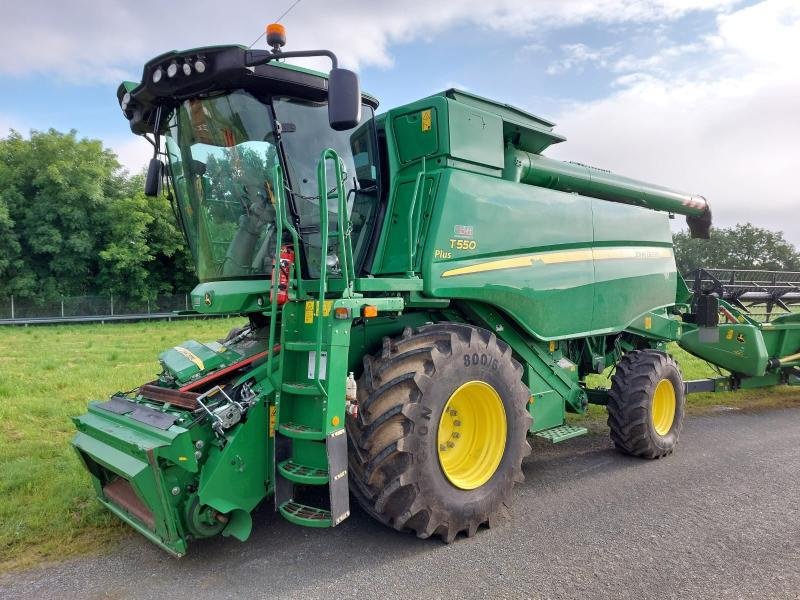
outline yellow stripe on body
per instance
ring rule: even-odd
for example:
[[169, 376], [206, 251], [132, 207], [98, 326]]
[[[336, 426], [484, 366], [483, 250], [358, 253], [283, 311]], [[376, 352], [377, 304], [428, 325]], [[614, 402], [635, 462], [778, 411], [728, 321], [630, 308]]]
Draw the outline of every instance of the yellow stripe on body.
[[189, 350], [179, 346], [174, 347], [174, 349], [186, 358], [193, 363], [202, 371], [204, 370], [204, 364], [202, 360], [196, 355]]
[[452, 269], [443, 272], [442, 277], [448, 277], [492, 271], [526, 267], [530, 267], [537, 263], [546, 264], [559, 264], [595, 260], [636, 259], [642, 260], [673, 257], [673, 250], [669, 248], [639, 247], [622, 247], [618, 248], [588, 248], [563, 251], [533, 253], [517, 257], [487, 261], [469, 266]]

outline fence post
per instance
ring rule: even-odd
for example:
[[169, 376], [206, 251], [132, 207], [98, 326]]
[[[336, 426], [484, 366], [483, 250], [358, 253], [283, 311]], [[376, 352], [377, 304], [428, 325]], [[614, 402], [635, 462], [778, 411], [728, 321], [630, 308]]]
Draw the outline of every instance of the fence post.
[[150, 300], [151, 299], [147, 298], [147, 314], [149, 315], [151, 313], [150, 304]]
[[61, 316], [63, 319], [64, 315], [64, 298], [62, 294], [61, 299]]
[[114, 311], [113, 294], [110, 294], [110, 315], [112, 316], [114, 315]]
[[11, 319], [14, 320], [15, 318], [15, 312], [14, 297], [12, 293], [11, 298]]
[[[188, 294], [184, 294], [185, 298], [185, 310], [188, 311], [189, 309], [189, 303]], [[12, 299], [13, 301], [13, 296]]]

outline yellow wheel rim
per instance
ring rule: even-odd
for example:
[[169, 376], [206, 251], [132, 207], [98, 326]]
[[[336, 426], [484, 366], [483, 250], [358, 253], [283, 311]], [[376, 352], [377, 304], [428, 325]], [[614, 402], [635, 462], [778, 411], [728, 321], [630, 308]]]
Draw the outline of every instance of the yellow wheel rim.
[[500, 396], [492, 386], [482, 381], [470, 381], [460, 386], [448, 399], [439, 422], [437, 439], [439, 462], [446, 477], [456, 487], [466, 490], [478, 488], [490, 479], [500, 464], [505, 448], [507, 427], [505, 410]]
[[655, 391], [652, 402], [652, 421], [655, 431], [662, 436], [666, 435], [670, 430], [674, 421], [676, 409], [676, 397], [673, 385], [668, 379], [662, 379], [658, 384]]

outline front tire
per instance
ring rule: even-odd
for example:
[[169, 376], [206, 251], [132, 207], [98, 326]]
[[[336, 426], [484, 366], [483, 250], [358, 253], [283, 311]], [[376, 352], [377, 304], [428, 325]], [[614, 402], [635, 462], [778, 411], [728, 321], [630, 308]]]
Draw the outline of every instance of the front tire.
[[663, 352], [652, 350], [643, 350], [626, 353], [617, 364], [608, 401], [608, 423], [615, 446], [623, 452], [635, 456], [653, 459], [662, 457], [672, 453], [677, 444], [682, 427], [685, 407], [684, 385], [680, 370], [673, 358]]
[[509, 503], [513, 483], [523, 480], [521, 461], [531, 450], [526, 438], [531, 419], [526, 409], [529, 393], [521, 381], [522, 368], [511, 356], [511, 349], [489, 331], [466, 325], [449, 323], [424, 326], [416, 330], [406, 329], [398, 339], [385, 338], [381, 354], [364, 358], [364, 371], [358, 383], [359, 417], [348, 417], [351, 491], [368, 513], [383, 523], [400, 531], [412, 531], [423, 539], [436, 534], [449, 544], [461, 531], [472, 537], [482, 524], [492, 524], [502, 507]]

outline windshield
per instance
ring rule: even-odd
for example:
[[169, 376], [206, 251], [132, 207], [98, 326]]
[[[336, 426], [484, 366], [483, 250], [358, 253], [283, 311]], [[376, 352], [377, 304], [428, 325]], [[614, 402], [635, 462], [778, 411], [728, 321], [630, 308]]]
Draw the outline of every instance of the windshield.
[[270, 278], [275, 247], [275, 214], [271, 177], [272, 169], [278, 158], [269, 106], [242, 90], [210, 98], [186, 100], [174, 111], [166, 137], [166, 145], [178, 207], [200, 281], [260, 276]]
[[[365, 252], [377, 206], [377, 154], [374, 137], [373, 109], [367, 105], [362, 105], [362, 120], [360, 126], [347, 131], [335, 131], [329, 125], [327, 103], [319, 103], [293, 98], [277, 97], [272, 100], [276, 118], [281, 126], [281, 141], [286, 158], [288, 177], [292, 187], [291, 192], [301, 225], [300, 230], [304, 246], [308, 276], [318, 278], [321, 257], [319, 227], [319, 191], [317, 185], [317, 167], [322, 150], [333, 148], [343, 160], [346, 170], [345, 188], [347, 195], [347, 206], [350, 217], [355, 264], [359, 264]], [[330, 237], [327, 252], [327, 264], [330, 275], [338, 274], [337, 250], [337, 202], [334, 193], [328, 200]], [[327, 180], [331, 189], [335, 186], [335, 178], [330, 167]]]

